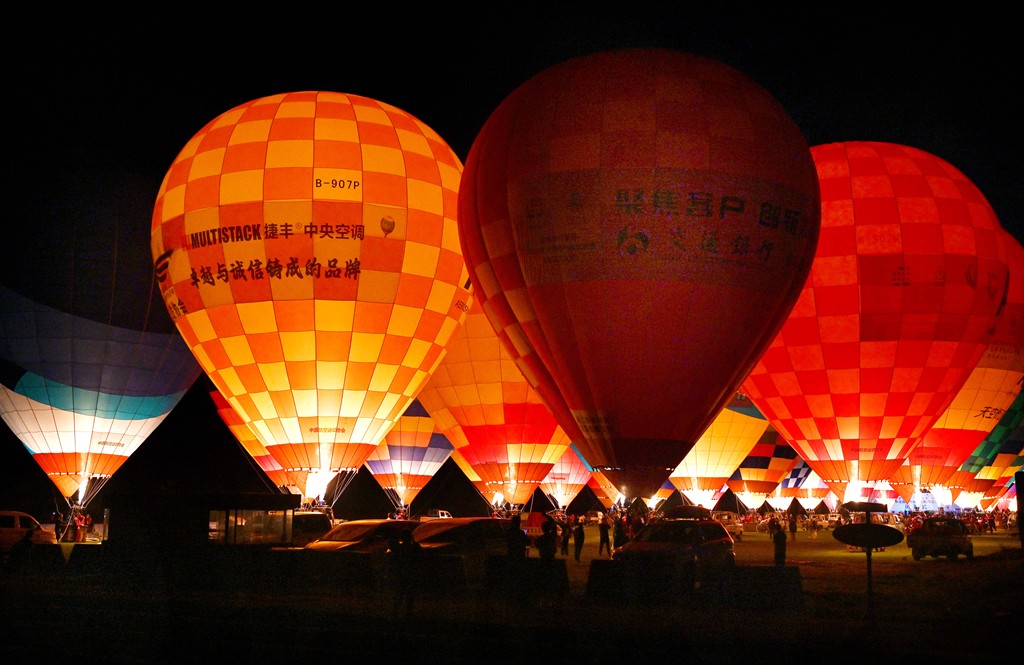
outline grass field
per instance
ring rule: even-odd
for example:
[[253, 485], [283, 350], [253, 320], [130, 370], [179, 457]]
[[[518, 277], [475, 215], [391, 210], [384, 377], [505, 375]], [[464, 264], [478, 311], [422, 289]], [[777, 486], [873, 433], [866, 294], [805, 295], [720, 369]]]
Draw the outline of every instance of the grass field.
[[1024, 565], [1019, 538], [1005, 533], [975, 537], [976, 558], [912, 560], [904, 543], [872, 554], [870, 582], [865, 552], [851, 552], [824, 530], [814, 539], [803, 531], [789, 544], [785, 576], [774, 571], [772, 546], [766, 534], [748, 532], [735, 546], [742, 575], [721, 595], [709, 591], [650, 603], [632, 598], [595, 598], [587, 595], [587, 581], [598, 547], [597, 530], [588, 528], [581, 561], [566, 560], [570, 594], [518, 602], [476, 589], [417, 595], [410, 610], [395, 613], [390, 589], [320, 588], [282, 589], [254, 576], [230, 589], [170, 584], [156, 576], [128, 583], [117, 576], [34, 579], [5, 577], [1, 588], [5, 634], [15, 635], [23, 657], [41, 648], [49, 656], [87, 656], [90, 662], [132, 663], [171, 658], [273, 663], [311, 657], [350, 662], [421, 661], [481, 663], [529, 659], [531, 663], [632, 663], [667, 658], [687, 663], [776, 663], [789, 658], [836, 663], [893, 662], [904, 664], [978, 663], [1019, 653]]

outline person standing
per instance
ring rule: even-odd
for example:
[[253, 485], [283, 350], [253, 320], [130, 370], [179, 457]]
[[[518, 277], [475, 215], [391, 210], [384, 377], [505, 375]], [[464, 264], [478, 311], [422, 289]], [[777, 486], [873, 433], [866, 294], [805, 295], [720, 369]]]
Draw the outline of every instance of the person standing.
[[550, 520], [545, 520], [542, 524], [542, 535], [537, 538], [535, 543], [540, 558], [546, 560], [554, 560], [556, 556], [557, 545], [555, 533], [555, 523]]
[[616, 518], [614, 530], [614, 547], [618, 548], [626, 544], [629, 540], [628, 533], [625, 526], [624, 517], [621, 516]]
[[571, 528], [570, 522], [571, 518], [567, 515], [559, 522], [560, 536], [561, 541], [560, 543], [562, 556], [568, 557]]
[[511, 559], [524, 559], [528, 557], [529, 540], [528, 536], [521, 526], [521, 517], [518, 513], [512, 517], [506, 536], [508, 555]]
[[786, 560], [787, 535], [785, 530], [780, 525], [776, 525], [775, 528], [770, 529], [771, 537], [774, 547], [774, 562], [776, 566], [785, 566]]
[[797, 520], [797, 515], [793, 513], [789, 515], [788, 523], [788, 527], [791, 538], [794, 543], [796, 541], [797, 527], [798, 527]]
[[599, 527], [600, 540], [599, 545], [599, 557], [606, 549], [609, 556], [611, 555], [611, 546], [610, 535], [611, 527], [608, 519], [605, 515], [601, 521]]
[[574, 550], [574, 557], [576, 562], [579, 562], [584, 543], [585, 535], [584, 530], [583, 519], [578, 520], [573, 530]]

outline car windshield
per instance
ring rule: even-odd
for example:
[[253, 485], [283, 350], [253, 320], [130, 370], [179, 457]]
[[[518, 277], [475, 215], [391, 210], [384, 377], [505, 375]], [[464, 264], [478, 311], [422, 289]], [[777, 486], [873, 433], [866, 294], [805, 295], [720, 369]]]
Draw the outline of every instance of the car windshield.
[[381, 525], [374, 523], [361, 524], [359, 523], [349, 522], [336, 527], [322, 539], [330, 541], [354, 541], [363, 539], [370, 533], [377, 529]]
[[696, 541], [697, 527], [697, 522], [669, 521], [651, 523], [639, 532], [636, 538], [637, 542], [649, 542], [692, 543]]

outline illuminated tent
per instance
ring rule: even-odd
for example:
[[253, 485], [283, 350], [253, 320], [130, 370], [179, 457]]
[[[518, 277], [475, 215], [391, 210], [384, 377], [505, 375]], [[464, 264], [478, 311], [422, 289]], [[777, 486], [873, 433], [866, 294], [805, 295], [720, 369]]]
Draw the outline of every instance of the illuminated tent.
[[741, 388], [781, 434], [844, 502], [847, 484], [890, 479], [952, 401], [993, 339], [998, 311], [1005, 298], [1008, 273], [1004, 235], [991, 208], [980, 191], [957, 169], [935, 156], [910, 147], [884, 143], [849, 142], [811, 148], [821, 181], [822, 213], [821, 237], [809, 280], [788, 319]]
[[462, 164], [441, 137], [413, 116], [389, 104], [356, 95], [311, 91], [268, 96], [245, 103], [208, 122], [183, 148], [166, 173], [152, 215], [152, 255], [167, 311], [208, 377], [286, 471], [306, 473], [305, 497], [322, 496], [330, 481], [339, 495], [420, 391], [468, 311], [470, 296], [455, 220]]
[[1024, 380], [1024, 248], [1009, 233], [1002, 231], [1008, 252], [1009, 278], [1006, 300], [1000, 312], [993, 339], [951, 404], [925, 435], [921, 443], [912, 450], [905, 462], [890, 478], [891, 485], [905, 484], [916, 488], [923, 486], [950, 488], [951, 477], [1001, 420], [1020, 393]]
[[566, 508], [569, 504], [587, 484], [592, 474], [574, 446], [570, 445], [554, 464], [540, 485], [541, 491], [550, 498], [553, 504], [559, 508]]
[[487, 120], [468, 153], [459, 202], [459, 233], [478, 297], [499, 336], [589, 464], [632, 498], [653, 496], [735, 392], [788, 313], [808, 273], [818, 235], [820, 195], [809, 149], [796, 124], [769, 93], [739, 72], [717, 61], [675, 51], [638, 49], [590, 54], [546, 69], [509, 94]]
[[751, 452], [768, 428], [768, 422], [742, 393], [737, 393], [732, 400], [715, 418], [683, 459], [668, 477], [672, 485], [693, 502], [711, 508], [730, 478]]
[[375, 448], [368, 458], [365, 464], [369, 471], [385, 491], [397, 510], [408, 507], [422, 488], [451, 456], [452, 445], [437, 429], [433, 419], [418, 400], [414, 400], [385, 437], [384, 441]]
[[571, 443], [546, 406], [500, 343], [478, 300], [474, 300], [460, 332], [452, 341], [447, 353], [419, 394], [419, 401], [433, 417], [438, 428], [484, 483], [484, 496], [490, 504], [520, 506], [526, 504]]
[[[115, 472], [147, 440], [202, 372], [165, 315], [146, 252], [149, 215], [157, 184], [131, 174], [104, 171], [67, 173], [57, 169], [44, 174], [33, 174], [17, 186], [22, 196], [4, 202], [8, 216], [22, 227], [15, 242], [9, 237], [0, 252], [0, 415], [70, 506], [86, 507]], [[6, 177], [17, 181], [16, 172]]]

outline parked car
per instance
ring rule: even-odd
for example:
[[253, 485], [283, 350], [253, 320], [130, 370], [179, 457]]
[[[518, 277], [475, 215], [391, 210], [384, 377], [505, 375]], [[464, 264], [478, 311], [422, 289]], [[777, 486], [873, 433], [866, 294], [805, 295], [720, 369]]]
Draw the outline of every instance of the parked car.
[[713, 519], [665, 518], [648, 523], [626, 544], [612, 550], [612, 560], [644, 564], [652, 575], [665, 574], [664, 587], [674, 587], [677, 583], [682, 585], [682, 590], [692, 590], [708, 583], [719, 581], [736, 567], [734, 540], [721, 522]]
[[910, 529], [906, 535], [906, 542], [911, 551], [913, 560], [920, 560], [926, 556], [938, 557], [945, 556], [953, 561], [961, 554], [972, 560], [974, 555], [973, 542], [968, 526], [959, 518], [951, 517], [933, 517], [924, 519], [920, 525]]
[[481, 584], [486, 574], [487, 560], [490, 556], [508, 556], [506, 533], [511, 523], [509, 519], [486, 517], [463, 517], [434, 520], [420, 524], [413, 532], [413, 538], [420, 545], [422, 553], [427, 556], [455, 555], [463, 558], [466, 580], [469, 584]]
[[6, 554], [20, 540], [24, 537], [26, 531], [30, 531], [33, 544], [54, 544], [58, 543], [56, 533], [52, 530], [43, 528], [39, 522], [30, 514], [19, 511], [6, 510], [0, 512], [0, 552]]
[[320, 538], [332, 529], [333, 523], [330, 516], [326, 512], [314, 510], [315, 511], [294, 511], [292, 522], [292, 545], [296, 547], [303, 547], [307, 544]]
[[320, 538], [306, 544], [304, 549], [319, 551], [335, 551], [385, 553], [392, 538], [396, 538], [404, 531], [411, 531], [421, 524], [415, 520], [364, 519], [344, 522], [334, 527]]
[[717, 520], [723, 524], [734, 540], [741, 540], [743, 535], [744, 525], [741, 516], [737, 513], [729, 511], [713, 511], [712, 518]]

